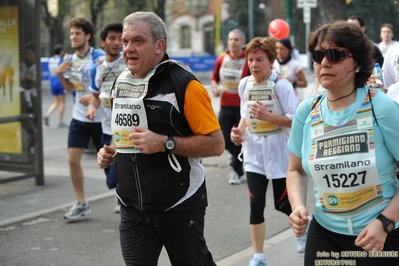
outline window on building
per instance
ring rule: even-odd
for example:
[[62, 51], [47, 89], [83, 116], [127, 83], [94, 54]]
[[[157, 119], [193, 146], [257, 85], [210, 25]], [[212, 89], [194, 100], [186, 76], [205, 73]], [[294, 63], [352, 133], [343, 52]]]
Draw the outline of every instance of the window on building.
[[191, 30], [189, 26], [185, 25], [184, 24], [181, 28], [180, 37], [180, 48], [183, 49], [191, 48]]

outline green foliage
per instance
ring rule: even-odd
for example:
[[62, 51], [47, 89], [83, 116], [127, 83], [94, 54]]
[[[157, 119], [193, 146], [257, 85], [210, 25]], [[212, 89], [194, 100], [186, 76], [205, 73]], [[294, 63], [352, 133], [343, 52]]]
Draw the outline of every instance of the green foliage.
[[[100, 29], [107, 23], [115, 21], [121, 21], [129, 14], [136, 11], [153, 11], [158, 14], [161, 18], [165, 19], [165, 4], [166, 0], [127, 0], [123, 1], [117, 0], [57, 0], [58, 8], [57, 13], [54, 17], [50, 12], [47, 0], [40, 0], [41, 10], [41, 16], [44, 27], [44, 30], [48, 30], [50, 40], [43, 40], [46, 47], [44, 53], [46, 56], [51, 55], [51, 47], [57, 43], [62, 43], [67, 51], [70, 49], [70, 45], [66, 28], [67, 21], [76, 16], [84, 16], [91, 20], [95, 27], [97, 35]], [[98, 36], [95, 36], [91, 45], [98, 47]]]
[[[50, 44], [50, 48], [54, 43], [63, 43], [65, 47], [69, 47], [68, 33], [65, 28], [68, 20], [75, 16], [84, 14], [93, 21], [97, 31], [108, 22], [115, 21], [122, 21], [125, 16], [136, 11], [152, 11], [158, 14], [161, 18], [165, 19], [165, 8], [166, 0], [58, 0], [58, 16], [53, 16], [49, 13], [47, 0], [40, 0], [42, 8], [42, 19], [43, 23], [50, 33], [50, 40], [42, 40]], [[399, 39], [399, 0], [353, 0], [346, 6], [344, 0], [318, 0], [318, 8], [311, 8], [311, 31], [328, 21], [336, 19], [343, 19], [352, 14], [360, 15], [364, 18], [366, 26], [366, 34], [375, 42], [379, 42], [380, 26], [384, 23], [391, 23], [394, 27], [394, 39]], [[296, 8], [298, 0], [261, 0], [268, 6], [263, 10], [258, 7], [260, 0], [253, 0], [254, 36], [268, 36], [268, 23], [273, 19], [279, 17], [286, 19], [284, 10], [291, 5], [292, 11], [292, 33], [295, 45], [302, 53], [306, 52], [306, 25], [303, 21], [303, 9]], [[249, 29], [248, 0], [225, 0], [229, 5], [229, 22], [221, 21], [222, 40], [226, 42], [227, 33], [232, 27], [241, 29], [248, 35]]]
[[352, 0], [347, 6], [347, 11], [348, 15], [360, 15], [364, 19], [366, 28], [366, 33], [370, 39], [377, 43], [381, 41], [380, 37], [380, 28], [383, 23], [389, 23], [393, 25], [394, 29], [394, 39], [398, 40], [399, 36], [399, 4], [397, 0], [386, 0], [382, 1], [368, 0]]
[[[311, 9], [311, 20], [310, 29], [311, 31], [315, 29], [326, 22], [341, 19], [345, 19], [351, 15], [359, 15], [363, 17], [366, 27], [366, 35], [376, 43], [380, 42], [380, 28], [383, 23], [391, 23], [394, 27], [394, 39], [399, 39], [399, 8], [399, 0], [386, 0], [382, 1], [368, 0], [352, 0], [347, 6], [344, 0], [318, 0], [318, 7]], [[306, 25], [303, 21], [303, 9], [296, 8], [297, 4], [297, 0], [285, 0], [280, 3], [285, 8], [290, 1], [292, 4], [292, 21], [293, 25], [292, 30], [296, 47], [302, 52], [306, 52]], [[239, 28], [246, 32], [248, 38], [248, 0], [228, 0], [230, 18], [237, 23]], [[276, 10], [268, 10], [268, 17], [257, 7], [258, 1], [254, 0], [254, 36], [266, 36], [268, 23], [274, 18]], [[271, 1], [264, 0], [269, 9]]]
[[[247, 42], [249, 38], [249, 27], [248, 4], [248, 0], [228, 0], [229, 8], [230, 19], [234, 21], [239, 29], [243, 30], [246, 34]], [[254, 23], [253, 21], [254, 29], [254, 36], [267, 36], [267, 25], [268, 25], [265, 21], [266, 17], [264, 11], [258, 7], [259, 3], [255, 0], [253, 6], [253, 13]]]

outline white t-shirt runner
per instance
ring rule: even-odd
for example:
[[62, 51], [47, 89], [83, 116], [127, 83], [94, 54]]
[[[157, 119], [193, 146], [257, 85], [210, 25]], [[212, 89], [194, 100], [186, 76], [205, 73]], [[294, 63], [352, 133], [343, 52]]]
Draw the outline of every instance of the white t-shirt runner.
[[101, 51], [90, 47], [90, 49], [84, 57], [80, 57], [75, 53], [71, 55], [67, 55], [64, 57], [64, 61], [68, 61], [71, 63], [71, 67], [70, 71], [64, 73], [64, 77], [70, 81], [74, 86], [76, 92], [74, 109], [73, 118], [79, 121], [84, 122], [90, 123], [97, 122], [95, 123], [101, 122], [102, 116], [102, 109], [98, 110], [97, 115], [94, 119], [94, 121], [86, 118], [87, 107], [79, 102], [80, 97], [84, 95], [92, 93], [89, 88], [93, 77], [91, 72], [95, 64], [100, 62], [104, 60], [104, 53]]

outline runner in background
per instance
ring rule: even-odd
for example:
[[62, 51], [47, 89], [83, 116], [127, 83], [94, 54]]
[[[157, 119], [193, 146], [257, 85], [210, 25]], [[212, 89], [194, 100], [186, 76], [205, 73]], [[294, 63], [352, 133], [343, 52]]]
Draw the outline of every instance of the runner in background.
[[276, 41], [277, 53], [277, 57], [273, 65], [273, 69], [276, 73], [289, 80], [292, 84], [294, 88], [296, 96], [297, 96], [298, 100], [301, 100], [297, 88], [307, 88], [307, 81], [304, 73], [303, 68], [300, 62], [293, 58], [293, 47], [290, 40], [286, 38]]
[[63, 62], [59, 66], [57, 70], [57, 74], [64, 89], [69, 93], [76, 93], [72, 120], [69, 125], [68, 144], [68, 160], [70, 171], [70, 176], [76, 197], [76, 201], [68, 212], [63, 217], [68, 220], [76, 220], [91, 213], [91, 208], [85, 198], [84, 191], [84, 178], [81, 160], [85, 148], [88, 148], [90, 137], [96, 149], [99, 150], [101, 146], [102, 129], [101, 124], [102, 112], [98, 112], [94, 120], [86, 119], [87, 106], [89, 105], [92, 95], [89, 87], [92, 80], [92, 69], [95, 63], [103, 61], [104, 56], [103, 52], [90, 46], [89, 42], [94, 37], [94, 26], [90, 21], [82, 17], [72, 19], [69, 23], [69, 30], [71, 46], [76, 52], [65, 57]]
[[250, 73], [242, 47], [245, 43], [245, 34], [239, 29], [234, 29], [228, 33], [228, 49], [225, 54], [217, 58], [215, 64], [211, 77], [211, 81], [212, 91], [215, 97], [221, 97], [221, 105], [219, 115], [219, 119], [225, 142], [225, 149], [230, 153], [231, 157], [229, 163], [233, 170], [229, 177], [228, 184], [238, 184], [242, 183], [244, 173], [242, 163], [238, 158], [238, 156], [241, 151], [241, 145], [236, 146], [231, 140], [230, 135], [231, 129], [236, 126], [237, 126], [240, 120], [240, 99], [238, 93], [238, 85], [241, 78], [248, 76]]
[[[89, 104], [87, 108], [86, 117], [91, 120], [94, 121], [97, 115], [97, 109], [101, 109], [103, 113], [103, 116], [101, 121], [103, 134], [101, 141], [102, 145], [110, 145], [112, 139], [111, 120], [112, 116], [111, 101], [111, 89], [116, 79], [122, 71], [126, 69], [126, 65], [122, 55], [120, 52], [122, 47], [122, 39], [121, 39], [123, 27], [122, 23], [114, 22], [103, 27], [100, 33], [100, 43], [105, 53], [105, 59], [93, 68], [92, 73], [93, 78], [90, 89], [93, 93]], [[109, 189], [115, 188], [117, 184], [116, 164], [111, 164], [109, 167], [104, 169], [106, 176], [106, 183]], [[120, 205], [117, 205], [114, 210], [118, 214], [120, 210]]]
[[50, 86], [51, 92], [54, 98], [54, 100], [47, 111], [46, 115], [44, 117], [44, 122], [46, 126], [49, 126], [49, 122], [51, 114], [59, 107], [59, 118], [58, 127], [63, 128], [68, 125], [63, 121], [65, 108], [65, 92], [57, 75], [57, 69], [59, 65], [63, 55], [63, 46], [60, 44], [56, 44], [53, 49], [54, 55], [50, 57], [48, 63], [50, 75]]

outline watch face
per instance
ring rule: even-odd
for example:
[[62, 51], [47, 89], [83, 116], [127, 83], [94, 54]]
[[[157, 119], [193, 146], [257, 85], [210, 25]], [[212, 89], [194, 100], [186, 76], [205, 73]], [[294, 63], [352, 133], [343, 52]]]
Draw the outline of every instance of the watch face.
[[167, 149], [172, 150], [173, 149], [175, 145], [173, 141], [172, 140], [168, 140], [166, 143], [166, 145]]
[[387, 226], [387, 230], [390, 232], [394, 230], [395, 225], [393, 223], [389, 223]]
[[378, 217], [377, 215], [377, 219], [379, 219], [382, 223], [384, 227], [384, 230], [388, 233], [392, 232], [393, 231], [395, 227], [395, 223], [394, 223], [383, 215], [381, 213]]

